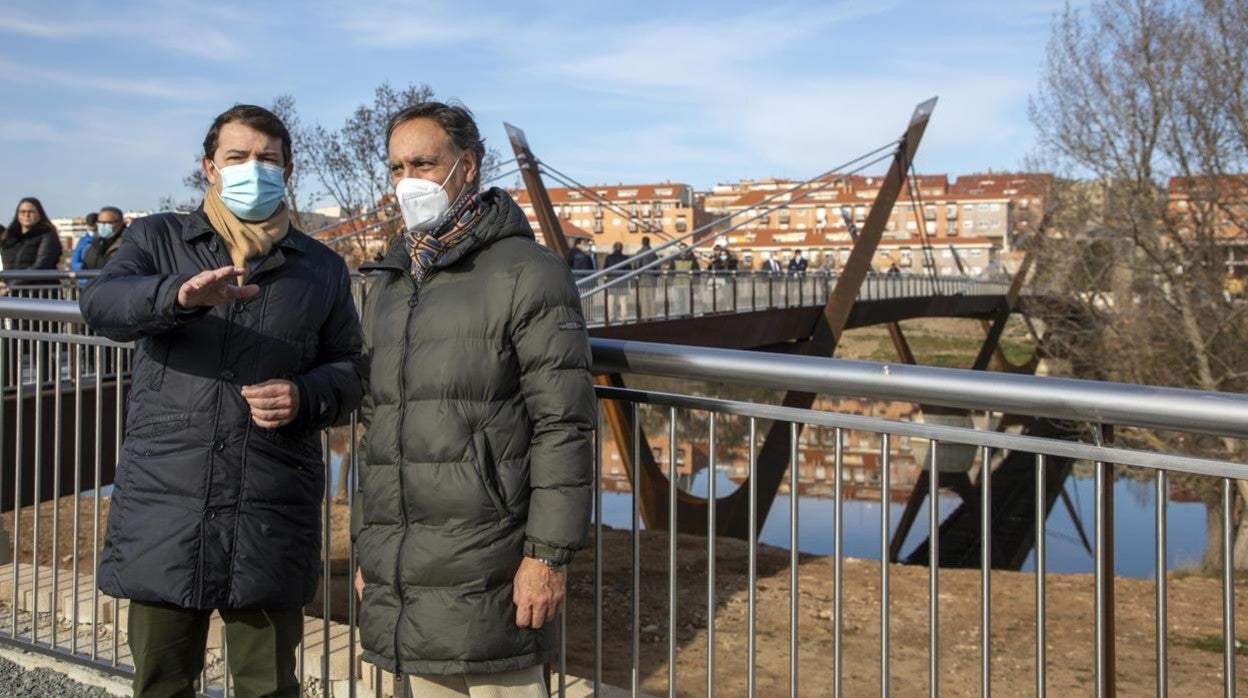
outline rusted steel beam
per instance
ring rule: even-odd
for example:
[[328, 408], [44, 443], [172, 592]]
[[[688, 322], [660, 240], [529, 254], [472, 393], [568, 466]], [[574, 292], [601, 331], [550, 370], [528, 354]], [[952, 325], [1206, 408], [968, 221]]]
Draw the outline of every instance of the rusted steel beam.
[[540, 174], [539, 162], [531, 150], [523, 130], [511, 124], [503, 123], [510, 141], [524, 182], [536, 215], [546, 245], [565, 260], [570, 249]]
[[[932, 98], [916, 107], [858, 239], [827, 303], [819, 314], [804, 346], [807, 354], [830, 357], [848, 323], [856, 300], [895, 203], [906, 182], [906, 174], [924, 134], [936, 100]], [[757, 470], [749, 475], [757, 479], [757, 530], [751, 532], [748, 523], [748, 481], [731, 494], [717, 501], [717, 535], [741, 538], [756, 535], [765, 522], [788, 466], [791, 431], [789, 425], [776, 422], [772, 425], [757, 457]], [[647, 528], [664, 529], [667, 525], [667, 511], [663, 504], [666, 491], [666, 479], [648, 449], [642, 449], [635, 464], [629, 448], [634, 430], [631, 415], [620, 405], [607, 401], [604, 405], [604, 415], [612, 432], [623, 463], [630, 476], [634, 467], [639, 468], [639, 507]], [[708, 501], [682, 492], [678, 499], [679, 531], [705, 534], [705, 513]], [[787, 392], [782, 405], [809, 410], [816, 397], [813, 393]], [[619, 375], [596, 376], [599, 385], [624, 386]], [[524, 141], [522, 132], [519, 141], [513, 137], [513, 146]], [[803, 425], [798, 424], [797, 430], [799, 437]], [[517, 149], [518, 161], [522, 153]]]
[[[936, 102], [934, 98], [917, 106], [852, 250], [827, 303], [818, 317], [807, 347], [808, 354], [831, 357], [847, 324], [856, 299], [868, 272], [896, 201], [907, 181], [907, 173], [925, 131]], [[788, 465], [792, 431], [788, 424], [776, 422], [770, 428], [757, 457], [757, 472], [750, 475], [757, 478], [757, 534], [764, 525]], [[788, 392], [783, 401], [784, 406], [808, 409], [813, 405], [816, 394], [803, 392]], [[798, 424], [795, 435], [800, 438], [803, 425]]]
[[887, 324], [889, 333], [900, 362], [911, 365], [915, 365], [917, 363], [910, 346], [901, 328], [899, 323], [894, 321]]
[[1010, 288], [1004, 300], [1004, 304], [996, 313], [991, 322], [984, 321], [987, 336], [972, 366], [972, 370], [986, 370], [991, 359], [995, 356], [1003, 370], [1009, 370], [1011, 366], [1000, 347], [1000, 339], [1011, 314], [1017, 307], [1024, 282], [1028, 274], [1034, 258], [1033, 254], [1029, 252], [1025, 256], [1022, 264], [1012, 279]]

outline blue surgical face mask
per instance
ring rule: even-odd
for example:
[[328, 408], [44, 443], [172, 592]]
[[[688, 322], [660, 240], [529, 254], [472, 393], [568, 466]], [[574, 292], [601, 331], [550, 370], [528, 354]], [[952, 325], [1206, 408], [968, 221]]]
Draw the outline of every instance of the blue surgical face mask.
[[240, 219], [253, 222], [265, 220], [272, 216], [284, 199], [286, 192], [283, 167], [251, 160], [245, 163], [219, 168], [213, 163], [221, 178], [221, 198], [229, 210]]
[[111, 238], [115, 233], [113, 224], [109, 223], [98, 223], [97, 228], [96, 235], [104, 239]]

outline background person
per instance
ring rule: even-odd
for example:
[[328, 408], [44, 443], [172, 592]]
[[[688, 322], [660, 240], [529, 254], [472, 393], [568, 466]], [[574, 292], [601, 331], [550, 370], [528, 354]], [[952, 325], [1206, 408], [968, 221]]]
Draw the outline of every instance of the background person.
[[83, 268], [83, 256], [86, 250], [93, 240], [97, 230], [98, 212], [90, 212], [85, 217], [85, 224], [86, 230], [79, 238], [76, 243], [72, 252], [69, 267], [71, 271], [81, 271]]
[[0, 239], [0, 258], [3, 262], [3, 269], [9, 271], [26, 270], [57, 269], [63, 250], [57, 229], [49, 220], [40, 201], [32, 196], [22, 199], [17, 207], [12, 221]]
[[120, 246], [127, 225], [119, 208], [110, 206], [100, 210], [97, 219], [97, 229], [94, 239], [84, 252], [83, 256], [82, 269], [87, 270], [98, 270], [103, 269], [105, 265], [116, 253]]

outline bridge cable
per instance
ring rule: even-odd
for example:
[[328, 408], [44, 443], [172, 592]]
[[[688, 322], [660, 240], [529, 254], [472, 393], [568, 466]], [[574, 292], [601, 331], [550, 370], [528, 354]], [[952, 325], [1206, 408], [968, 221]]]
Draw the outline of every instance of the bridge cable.
[[[939, 286], [935, 267], [935, 259], [930, 239], [927, 234], [926, 219], [924, 211], [922, 210], [921, 189], [919, 185], [917, 173], [914, 168], [912, 159], [904, 164], [903, 171], [911, 201], [911, 205], [917, 220], [920, 233], [921, 248], [923, 252], [924, 262], [933, 287], [933, 294], [936, 295]], [[905, 175], [905, 169], [909, 170], [911, 176]]]
[[[841, 175], [821, 186], [800, 195], [797, 200], [845, 180], [849, 176], [857, 173], [870, 166], [896, 155], [896, 148], [902, 141], [898, 139], [850, 160], [811, 178], [797, 183], [787, 189], [779, 191], [740, 211], [731, 213], [712, 220], [659, 246], [655, 251], [657, 252], [699, 235], [748, 212], [760, 208], [782, 196], [792, 193], [803, 187], [837, 174], [853, 165], [885, 151], [889, 151], [884, 155]], [[578, 280], [578, 283], [585, 284], [601, 279], [611, 272], [615, 272], [631, 267], [630, 262], [626, 261], [597, 271]], [[762, 216], [757, 215], [725, 230], [717, 231], [721, 234], [741, 227], [745, 224]], [[787, 205], [792, 201], [786, 201], [779, 205], [767, 210], [766, 215]], [[698, 241], [690, 247], [695, 248], [711, 239], [708, 235], [706, 240]], [[678, 253], [658, 261], [664, 261], [678, 257]], [[631, 274], [622, 278], [632, 278]], [[618, 278], [613, 281], [623, 280]]]
[[[891, 152], [880, 156], [802, 193], [793, 199], [787, 200], [753, 215], [719, 232], [723, 234], [740, 228], [751, 222], [787, 206], [794, 201], [798, 201], [844, 181], [849, 177], [895, 156], [897, 152]], [[650, 269], [678, 258], [684, 252], [677, 252], [672, 255], [657, 257], [653, 262], [602, 283], [587, 291], [582, 291], [580, 297], [585, 298], [595, 293], [623, 283]], [[580, 279], [578, 283], [583, 284], [601, 279], [605, 274], [628, 266], [628, 261], [600, 271]], [[698, 233], [709, 224], [664, 244], [656, 249], [664, 249]], [[810, 183], [818, 179], [829, 176], [825, 174], [797, 185], [788, 193], [800, 186]], [[725, 217], [732, 218], [742, 214], [738, 213]], [[779, 194], [768, 199], [775, 199]], [[758, 204], [749, 208], [757, 208]]]
[[654, 224], [647, 222], [644, 218], [628, 212], [619, 206], [579, 182], [542, 161], [538, 160], [539, 170], [540, 170], [565, 186], [575, 189], [583, 193], [600, 206], [604, 206], [624, 217], [631, 222], [639, 221], [646, 229], [641, 232], [652, 233], [670, 241], [670, 235]]

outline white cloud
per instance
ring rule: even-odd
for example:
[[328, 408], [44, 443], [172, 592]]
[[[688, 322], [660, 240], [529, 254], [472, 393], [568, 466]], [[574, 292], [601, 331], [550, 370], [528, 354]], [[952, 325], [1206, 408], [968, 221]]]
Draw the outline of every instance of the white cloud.
[[44, 6], [42, 15], [25, 14], [10, 8], [0, 18], [0, 32], [55, 41], [79, 41], [83, 40], [112, 41], [122, 40], [144, 44], [201, 59], [228, 62], [238, 61], [250, 54], [247, 38], [260, 22], [254, 17], [244, 18], [229, 9], [209, 4], [185, 2], [179, 0], [101, 6], [95, 3], [77, 2], [69, 6], [48, 4]]
[[129, 96], [153, 98], [178, 102], [192, 102], [219, 97], [222, 91], [217, 84], [202, 80], [166, 80], [119, 77], [101, 74], [90, 74], [56, 68], [47, 68], [16, 63], [0, 54], [0, 82], [106, 92]]
[[35, 142], [46, 142], [53, 143], [66, 141], [63, 135], [46, 122], [22, 121], [0, 121], [0, 141]]

